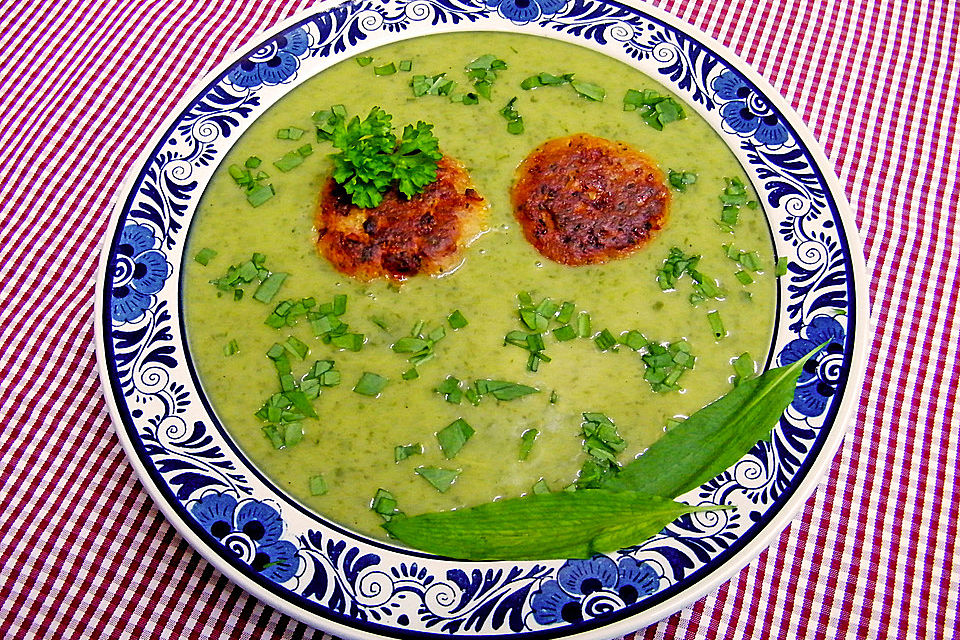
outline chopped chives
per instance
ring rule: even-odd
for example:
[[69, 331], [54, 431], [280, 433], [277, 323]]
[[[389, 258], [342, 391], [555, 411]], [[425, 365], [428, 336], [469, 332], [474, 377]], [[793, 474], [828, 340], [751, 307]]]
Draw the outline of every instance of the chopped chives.
[[716, 340], [719, 340], [726, 336], [726, 332], [718, 311], [710, 311], [707, 315], [713, 333]]
[[334, 346], [341, 349], [356, 352], [360, 351], [364, 343], [365, 338], [364, 334], [356, 333], [343, 333], [345, 334], [330, 337], [330, 343]]
[[337, 316], [343, 315], [346, 311], [347, 307], [347, 296], [344, 294], [336, 294], [333, 299], [333, 314]]
[[455, 310], [453, 313], [448, 316], [448, 322], [451, 327], [456, 330], [468, 326], [468, 321], [464, 316], [459, 310]]
[[507, 120], [507, 131], [512, 134], [517, 135], [523, 133], [524, 129], [523, 120], [515, 107], [517, 101], [517, 97], [512, 97], [507, 103], [499, 112], [501, 116]]
[[297, 152], [300, 156], [305, 158], [313, 153], [313, 149], [312, 145], [308, 143], [297, 148]]
[[374, 58], [371, 56], [357, 56], [355, 59], [359, 66], [363, 67], [367, 66], [372, 63]]
[[401, 373], [401, 378], [406, 381], [413, 380], [419, 378], [419, 374], [418, 370], [414, 367], [413, 367]]
[[434, 390], [444, 396], [444, 399], [451, 404], [460, 404], [463, 395], [463, 391], [460, 386], [460, 380], [452, 376], [449, 376]]
[[537, 495], [549, 493], [551, 492], [548, 486], [542, 477], [534, 484], [531, 490], [533, 494]]
[[744, 285], [748, 285], [754, 282], [754, 280], [750, 274], [743, 270], [739, 270], [734, 274], [736, 278], [739, 282]]
[[444, 455], [447, 459], [451, 459], [456, 456], [470, 438], [474, 435], [475, 431], [465, 420], [459, 418], [435, 434]]
[[376, 76], [382, 76], [391, 75], [397, 72], [396, 65], [392, 62], [386, 64], [374, 67], [374, 72]]
[[419, 443], [412, 443], [405, 445], [397, 445], [394, 449], [394, 458], [396, 464], [414, 455], [419, 455], [423, 453], [423, 446]]
[[244, 162], [244, 166], [249, 169], [254, 169], [260, 166], [262, 162], [260, 158], [255, 156], [251, 156]]
[[208, 248], [202, 248], [195, 256], [195, 261], [199, 263], [204, 266], [207, 266], [212, 258], [213, 258], [218, 254], [215, 250]]
[[581, 312], [578, 316], [577, 321], [577, 329], [578, 335], [582, 338], [590, 337], [591, 333], [591, 322], [589, 313], [585, 312]]
[[570, 325], [565, 325], [551, 331], [557, 340], [562, 342], [572, 340], [578, 336], [577, 330]]
[[388, 379], [375, 373], [363, 372], [363, 373], [353, 389], [355, 393], [371, 397], [378, 397], [389, 381]]
[[400, 71], [407, 72], [411, 71], [412, 67], [412, 60], [400, 60], [398, 67]]
[[453, 470], [436, 467], [417, 467], [414, 472], [422, 477], [438, 491], [444, 493], [449, 490], [460, 474], [460, 470]]
[[635, 330], [631, 330], [620, 335], [619, 343], [635, 351], [638, 351], [642, 348], [649, 344], [643, 334]]
[[312, 496], [320, 496], [326, 494], [328, 491], [328, 486], [323, 476], [318, 474], [310, 477], [309, 482], [309, 491]]
[[594, 342], [601, 351], [616, 350], [617, 341], [609, 330], [605, 328], [594, 337]]
[[568, 324], [572, 318], [576, 306], [571, 302], [563, 302], [556, 316], [556, 321], [562, 324]]
[[668, 169], [668, 181], [673, 188], [681, 193], [686, 191], [689, 186], [695, 184], [697, 180], [697, 174], [689, 171], [675, 171], [672, 169]]

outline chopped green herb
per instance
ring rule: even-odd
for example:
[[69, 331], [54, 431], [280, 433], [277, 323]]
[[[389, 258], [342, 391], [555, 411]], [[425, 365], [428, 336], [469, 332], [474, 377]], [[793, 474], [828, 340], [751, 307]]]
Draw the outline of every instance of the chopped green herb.
[[473, 81], [476, 94], [490, 101], [492, 85], [497, 78], [497, 71], [508, 69], [506, 62], [492, 54], [485, 54], [467, 64], [465, 70], [469, 78]]
[[362, 67], [365, 67], [372, 63], [374, 58], [371, 56], [357, 56], [355, 59], [358, 64]]
[[733, 381], [734, 385], [738, 385], [743, 381], [753, 377], [755, 373], [755, 363], [749, 353], [743, 353], [731, 362], [736, 375]]
[[309, 354], [310, 350], [308, 346], [294, 336], [289, 336], [286, 342], [286, 346], [289, 350], [298, 355], [301, 360], [305, 359]]
[[407, 124], [398, 138], [392, 131], [392, 116], [375, 106], [363, 121], [356, 116], [347, 123], [334, 106], [328, 111], [315, 114], [318, 140], [330, 140], [341, 151], [332, 155], [334, 166], [333, 179], [343, 187], [354, 205], [363, 208], [377, 207], [382, 200], [384, 192], [393, 184], [408, 198], [419, 193], [429, 184], [435, 181], [437, 163], [441, 158], [436, 137], [432, 133], [433, 125], [419, 121], [415, 126]]
[[418, 370], [414, 367], [413, 367], [401, 373], [401, 378], [404, 380], [413, 380], [419, 378], [419, 374]]
[[581, 312], [578, 316], [577, 321], [577, 332], [581, 338], [588, 338], [591, 334], [591, 322], [589, 313], [585, 312]]
[[590, 83], [577, 80], [572, 80], [570, 84], [577, 93], [588, 100], [593, 101], [600, 102], [604, 100], [606, 92], [603, 88], [595, 84]]
[[673, 188], [680, 192], [686, 192], [688, 186], [695, 184], [697, 180], [697, 174], [689, 171], [675, 171], [672, 169], [668, 169], [668, 181]]
[[594, 342], [601, 351], [611, 350], [616, 351], [617, 340], [608, 329], [605, 328], [594, 337]]
[[562, 342], [572, 340], [578, 336], [577, 330], [570, 325], [565, 325], [551, 331], [557, 340]]
[[383, 76], [395, 74], [397, 71], [396, 65], [392, 62], [386, 64], [374, 67], [374, 72], [376, 76]]
[[256, 185], [247, 191], [247, 201], [254, 207], [258, 207], [264, 203], [275, 195], [275, 191], [272, 185]]
[[460, 380], [452, 376], [449, 376], [434, 390], [444, 396], [444, 399], [451, 404], [460, 404], [463, 395], [463, 391], [460, 386]]
[[411, 88], [415, 97], [421, 97], [427, 95], [446, 96], [450, 96], [457, 82], [446, 78], [446, 73], [441, 73], [434, 76], [430, 76], [419, 74], [412, 76], [410, 83]]
[[686, 370], [694, 368], [696, 358], [691, 354], [689, 344], [682, 340], [679, 340], [666, 346], [649, 340], [643, 348], [645, 352], [641, 358], [646, 368], [644, 378], [650, 385], [653, 391], [660, 393], [680, 390], [679, 379]]
[[519, 460], [524, 461], [528, 458], [532, 450], [534, 444], [539, 434], [538, 429], [528, 429], [521, 433], [519, 455]]
[[746, 285], [753, 284], [754, 280], [750, 274], [745, 271], [741, 270], [734, 274], [736, 278], [741, 284]]
[[776, 262], [775, 273], [777, 277], [781, 277], [787, 274], [788, 270], [789, 261], [787, 257], [779, 257]]
[[508, 401], [539, 392], [539, 389], [525, 385], [499, 380], [482, 379], [475, 381], [474, 385], [477, 393], [481, 396], [490, 394], [500, 401]]
[[422, 477], [441, 493], [444, 493], [449, 490], [461, 472], [458, 470], [453, 470], [435, 467], [417, 467], [414, 472]]
[[521, 83], [521, 88], [525, 90], [534, 89], [543, 86], [558, 86], [572, 82], [574, 77], [574, 73], [567, 73], [559, 76], [544, 72], [525, 78]]
[[664, 96], [653, 90], [646, 90], [640, 91], [631, 89], [626, 92], [623, 102], [624, 111], [638, 111], [642, 119], [650, 126], [660, 132], [666, 124], [680, 120], [685, 119], [686, 115], [681, 104], [672, 97]]
[[360, 378], [352, 390], [356, 393], [371, 397], [378, 397], [389, 381], [387, 378], [374, 373], [367, 372], [363, 372]]
[[732, 231], [739, 220], [739, 212], [742, 207], [756, 208], [759, 204], [750, 198], [745, 183], [738, 177], [724, 178], [726, 186], [719, 198], [722, 206], [720, 219], [717, 223], [725, 230]]
[[549, 399], [549, 403], [552, 404], [556, 404], [558, 401], [559, 397], [556, 391], [557, 390], [552, 390]]
[[602, 413], [584, 413], [581, 434], [584, 438], [583, 449], [590, 457], [583, 464], [576, 483], [578, 489], [596, 488], [604, 478], [617, 473], [619, 469], [619, 464], [616, 459], [618, 453], [626, 447], [626, 443], [618, 434], [614, 422]]
[[635, 330], [631, 330], [621, 334], [619, 343], [635, 351], [638, 351], [648, 345], [648, 342], [641, 332]]
[[396, 464], [414, 455], [421, 455], [423, 452], [423, 446], [419, 443], [413, 443], [411, 444], [394, 446], [394, 457]]
[[277, 293], [289, 274], [279, 272], [275, 272], [266, 277], [261, 283], [254, 293], [253, 298], [263, 303], [269, 303]]
[[370, 508], [387, 522], [404, 515], [397, 507], [397, 500], [390, 492], [382, 488], [379, 488], [371, 502]]
[[283, 128], [278, 130], [276, 135], [277, 139], [299, 140], [305, 132], [304, 130], [297, 127], [291, 126], [292, 127]]
[[515, 107], [517, 97], [512, 97], [507, 103], [498, 113], [507, 120], [507, 131], [512, 134], [518, 135], [524, 132], [523, 120]]
[[323, 476], [318, 474], [310, 477], [309, 482], [309, 489], [311, 496], [320, 496], [326, 494], [328, 491], [328, 486]]
[[223, 352], [225, 356], [230, 356], [235, 354], [239, 352], [239, 348], [238, 343], [236, 339], [231, 339], [228, 344], [224, 347]]
[[451, 327], [456, 330], [466, 327], [468, 325], [468, 321], [460, 311], [458, 309], [448, 316], [448, 322]]
[[398, 65], [399, 71], [407, 72], [411, 71], [412, 67], [412, 60], [401, 60]]
[[475, 433], [474, 429], [462, 418], [459, 418], [436, 433], [439, 444], [444, 455], [447, 459], [451, 459], [456, 456], [466, 443]]
[[542, 477], [532, 486], [531, 492], [535, 495], [540, 495], [550, 493], [549, 487], [546, 483]]
[[727, 334], [718, 311], [712, 311], [706, 314], [715, 338], [718, 341], [726, 336]]
[[195, 260], [202, 265], [207, 266], [212, 258], [213, 258], [218, 254], [215, 250], [208, 248], [202, 248], [195, 256]]
[[262, 162], [260, 158], [255, 156], [251, 156], [245, 161], [244, 166], [250, 169], [254, 169], [260, 166]]

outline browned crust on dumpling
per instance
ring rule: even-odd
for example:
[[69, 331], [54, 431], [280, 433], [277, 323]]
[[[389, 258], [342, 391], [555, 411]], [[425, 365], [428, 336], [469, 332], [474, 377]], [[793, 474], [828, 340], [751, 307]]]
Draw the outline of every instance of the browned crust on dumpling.
[[665, 225], [670, 198], [663, 174], [650, 158], [626, 144], [581, 133], [547, 141], [527, 156], [517, 170], [517, 177], [511, 193], [515, 214], [528, 241], [543, 255], [561, 264], [580, 265], [599, 263], [625, 256], [643, 245]]
[[382, 201], [377, 207], [365, 209], [354, 206], [341, 187], [331, 177], [324, 183], [316, 216], [317, 249], [339, 271], [365, 281], [383, 277], [400, 280], [419, 274], [440, 274], [458, 266], [462, 260], [462, 251], [483, 231], [487, 207], [484, 198], [476, 191], [468, 173], [456, 160], [444, 155], [437, 166], [437, 180], [426, 187], [424, 191], [408, 199], [393, 187], [385, 193]]

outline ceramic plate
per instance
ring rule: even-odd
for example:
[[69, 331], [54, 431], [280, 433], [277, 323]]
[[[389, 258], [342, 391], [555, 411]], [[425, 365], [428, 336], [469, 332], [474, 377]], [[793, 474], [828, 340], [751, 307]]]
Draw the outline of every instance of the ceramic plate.
[[[866, 280], [854, 222], [826, 159], [802, 123], [772, 88], [723, 47], [660, 11], [598, 0], [388, 0], [317, 7], [262, 35], [201, 81], [165, 124], [131, 174], [117, 202], [104, 245], [99, 275], [96, 319], [99, 362], [113, 421], [136, 472], [168, 518], [195, 548], [236, 583], [265, 602], [313, 626], [344, 637], [611, 637], [651, 624], [716, 588], [759, 552], [783, 529], [815, 487], [840, 443], [848, 412], [858, 399], [866, 343]], [[686, 496], [699, 502], [734, 503], [738, 510], [688, 515], [637, 547], [587, 560], [523, 562], [462, 562], [410, 551], [348, 531], [296, 503], [249, 463], [212, 412], [196, 376], [185, 336], [180, 292], [185, 240], [200, 196], [226, 151], [260, 114], [302, 82], [335, 63], [389, 42], [433, 33], [475, 30], [518, 32], [573, 42], [627, 62], [667, 86], [710, 123], [733, 151], [766, 208], [777, 254], [789, 258], [790, 271], [779, 279], [776, 327], [770, 367], [790, 362], [827, 339], [832, 344], [803, 370], [795, 399], [768, 442], [762, 442], [726, 472]]]

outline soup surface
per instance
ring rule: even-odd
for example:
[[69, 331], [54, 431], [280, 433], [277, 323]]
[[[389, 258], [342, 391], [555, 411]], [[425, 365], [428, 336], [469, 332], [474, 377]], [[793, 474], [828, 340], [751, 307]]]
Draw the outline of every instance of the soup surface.
[[[356, 530], [383, 538], [382, 518], [369, 507], [378, 488], [390, 491], [406, 514], [454, 508], [527, 493], [540, 479], [553, 491], [573, 484], [585, 459], [581, 426], [583, 412], [602, 412], [612, 419], [627, 445], [618, 460], [632, 460], [662, 434], [671, 418], [688, 415], [731, 389], [732, 360], [747, 352], [761, 367], [767, 357], [776, 303], [773, 248], [762, 209], [743, 206], [733, 232], [719, 224], [726, 179], [745, 178], [738, 162], [711, 128], [688, 107], [685, 118], [657, 130], [621, 103], [627, 89], [667, 91], [647, 76], [597, 52], [546, 39], [510, 34], [443, 34], [405, 41], [368, 52], [372, 65], [346, 60], [302, 84], [257, 120], [236, 144], [206, 190], [192, 224], [184, 277], [184, 308], [192, 357], [216, 414], [251, 459], [282, 488], [318, 512]], [[461, 266], [443, 277], [416, 276], [399, 285], [385, 281], [360, 282], [338, 273], [315, 249], [314, 215], [320, 188], [330, 172], [332, 145], [314, 139], [311, 114], [337, 104], [362, 118], [376, 105], [393, 114], [395, 131], [420, 120], [432, 123], [442, 151], [460, 160], [489, 204], [488, 229], [467, 250]], [[569, 267], [548, 260], [527, 243], [511, 210], [510, 189], [516, 168], [527, 154], [547, 140], [580, 132], [627, 143], [650, 156], [661, 169], [694, 172], [698, 179], [683, 192], [674, 191], [666, 227], [634, 255], [604, 264]], [[305, 359], [287, 353], [298, 379], [318, 359], [334, 360], [342, 381], [311, 402], [320, 418], [302, 420], [303, 440], [293, 446], [275, 449], [255, 414], [278, 388], [277, 373], [266, 351], [293, 335], [311, 349]], [[509, 331], [524, 330], [517, 313], [519, 292], [529, 292], [534, 300], [570, 301], [591, 316], [590, 337], [559, 341], [548, 330], [543, 337], [548, 361], [529, 371], [527, 350], [503, 342]], [[366, 339], [360, 351], [341, 350], [316, 338], [307, 321], [278, 330], [264, 323], [279, 301], [314, 297], [321, 304], [346, 293], [348, 306], [341, 319]], [[659, 344], [686, 340], [696, 361], [679, 379], [680, 390], [656, 392], [646, 380], [641, 354], [625, 346], [603, 352], [592, 337], [606, 328], [615, 337], [633, 329]], [[413, 97], [411, 76], [447, 74], [461, 92], [471, 88], [463, 66], [486, 53], [506, 61], [492, 86], [492, 99], [466, 106], [442, 96]], [[256, 252], [264, 253], [269, 270], [290, 274], [270, 304], [253, 300], [253, 285], [239, 301], [209, 283]], [[691, 304], [691, 276], [681, 276], [674, 290], [662, 291], [656, 276], [673, 247], [702, 258], [697, 268], [725, 291], [723, 297]], [[456, 405], [434, 390], [450, 375], [468, 384], [482, 378], [530, 385], [540, 391], [506, 402], [485, 395], [476, 407], [465, 399]], [[425, 332], [443, 325], [446, 335], [412, 381], [400, 377], [411, 368], [407, 355], [390, 348], [421, 321]], [[226, 169], [258, 156], [277, 194], [258, 207], [251, 206]], [[607, 91], [604, 101], [588, 101], [568, 84], [523, 90], [520, 81], [539, 72], [570, 73]], [[460, 417], [476, 431], [452, 460], [443, 455], [436, 433]], [[745, 269], [729, 257], [724, 245], [759, 254], [761, 270], [746, 270], [754, 282], [744, 285], [734, 274]], [[449, 490], [441, 493], [415, 471], [423, 466], [460, 472]], [[314, 150], [301, 165], [282, 173], [271, 163], [308, 142]], [[352, 391], [365, 371], [389, 380], [376, 398]], [[525, 132], [512, 135], [500, 111], [514, 95]], [[522, 434], [531, 428], [540, 432], [526, 460], [518, 460]], [[421, 443], [424, 452], [395, 463], [394, 446]], [[378, 77], [373, 68], [410, 59], [412, 69]], [[307, 132], [300, 140], [278, 139], [277, 131], [293, 126]], [[726, 335], [717, 339], [707, 314], [718, 311]], [[204, 247], [218, 252], [205, 266], [191, 258]], [[453, 330], [446, 318], [458, 309], [469, 324]], [[327, 493], [317, 494], [316, 475], [324, 478]]]

